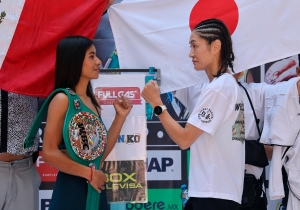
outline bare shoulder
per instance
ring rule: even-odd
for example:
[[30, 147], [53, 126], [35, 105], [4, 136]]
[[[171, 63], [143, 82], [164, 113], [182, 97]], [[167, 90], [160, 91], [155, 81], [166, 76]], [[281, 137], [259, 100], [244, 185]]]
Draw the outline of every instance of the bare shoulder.
[[59, 93], [54, 96], [49, 105], [48, 114], [65, 114], [67, 110], [68, 106], [68, 96], [64, 93]]
[[59, 92], [61, 93], [58, 93], [55, 95], [51, 101], [51, 103], [64, 103], [68, 104], [68, 97], [65, 93]]

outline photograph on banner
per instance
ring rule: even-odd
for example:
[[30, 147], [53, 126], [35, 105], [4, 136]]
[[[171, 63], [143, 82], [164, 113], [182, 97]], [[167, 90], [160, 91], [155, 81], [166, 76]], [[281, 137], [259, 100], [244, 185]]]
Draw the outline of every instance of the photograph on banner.
[[127, 161], [104, 161], [102, 166], [102, 170], [103, 170], [107, 177], [106, 183], [105, 188], [106, 186], [107, 196], [108, 202], [128, 202], [143, 203], [148, 202], [147, 190], [147, 181], [145, 171], [146, 171], [145, 160], [129, 160]]
[[295, 55], [281, 60], [268, 63], [264, 64], [265, 74], [264, 82], [268, 83], [269, 84], [275, 84], [278, 82], [287, 81], [292, 78], [297, 76], [296, 67], [299, 66], [299, 60], [298, 55]]

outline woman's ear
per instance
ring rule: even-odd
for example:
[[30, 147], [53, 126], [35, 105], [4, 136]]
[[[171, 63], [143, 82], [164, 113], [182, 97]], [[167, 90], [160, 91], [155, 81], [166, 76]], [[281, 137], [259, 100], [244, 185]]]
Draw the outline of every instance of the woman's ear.
[[218, 39], [212, 42], [212, 49], [214, 54], [216, 54], [220, 52], [221, 50], [221, 46], [222, 44], [220, 40]]

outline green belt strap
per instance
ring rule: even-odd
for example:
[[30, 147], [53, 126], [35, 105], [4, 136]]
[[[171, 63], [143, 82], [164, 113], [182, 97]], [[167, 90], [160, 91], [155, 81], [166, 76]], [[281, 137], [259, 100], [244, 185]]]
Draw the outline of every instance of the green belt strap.
[[[90, 167], [93, 163], [95, 169], [99, 170], [100, 166], [101, 159], [103, 155], [104, 151], [99, 157], [93, 160], [84, 160], [76, 155], [76, 154], [71, 146], [69, 139], [69, 131], [68, 129], [70, 121], [75, 114], [86, 109], [87, 112], [91, 112], [84, 106], [83, 102], [80, 109], [76, 110], [73, 103], [74, 100], [80, 100], [77, 94], [70, 94], [69, 89], [57, 89], [51, 93], [46, 100], [40, 110], [32, 125], [28, 135], [24, 142], [24, 148], [28, 148], [34, 145], [34, 141], [39, 128], [41, 123], [45, 116], [48, 109], [49, 104], [55, 95], [60, 92], [64, 92], [68, 96], [69, 100], [68, 108], [64, 122], [63, 135], [64, 142], [67, 150], [71, 158], [75, 161], [81, 164]], [[86, 210], [99, 210], [100, 195], [89, 183], [86, 204]]]

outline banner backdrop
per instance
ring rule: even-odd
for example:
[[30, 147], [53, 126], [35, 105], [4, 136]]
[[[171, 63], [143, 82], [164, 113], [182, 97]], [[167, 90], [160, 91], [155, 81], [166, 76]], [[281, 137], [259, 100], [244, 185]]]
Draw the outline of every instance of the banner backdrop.
[[180, 89], [203, 81], [207, 81], [207, 77], [203, 72], [199, 73], [194, 70], [191, 58], [189, 58], [189, 39], [191, 30], [198, 23], [203, 20], [210, 18], [217, 18], [222, 20], [227, 26], [232, 36], [233, 46], [233, 50], [235, 54], [234, 69], [235, 72], [241, 72], [247, 69], [269, 62], [280, 59], [300, 53], [300, 29], [297, 18], [300, 1], [293, 1], [279, 0], [271, 2], [267, 0], [166, 0], [162, 1], [128, 1], [113, 5], [109, 12], [109, 16], [115, 41], [120, 63], [120, 68], [147, 68], [151, 65], [161, 69], [162, 80], [161, 91], [164, 93], [171, 91]]
[[111, 125], [115, 116], [115, 110], [113, 106], [113, 101], [118, 97], [124, 96], [129, 98], [129, 99], [133, 105], [133, 107], [124, 124], [116, 144], [114, 148], [103, 164], [102, 169], [107, 176], [107, 181], [106, 186], [108, 201], [113, 202], [127, 201], [128, 202], [147, 202], [148, 200], [147, 192], [146, 169], [146, 125], [145, 102], [141, 97], [140, 93], [145, 84], [145, 74], [126, 74], [122, 75], [111, 74], [107, 75], [100, 75], [98, 79], [92, 81], [95, 97], [99, 100], [101, 107], [101, 118], [108, 129]]

